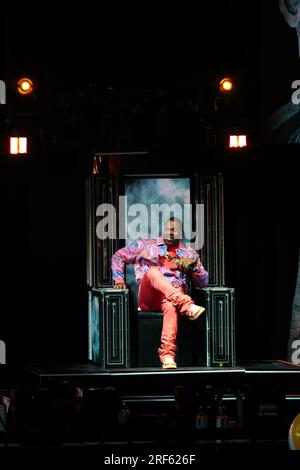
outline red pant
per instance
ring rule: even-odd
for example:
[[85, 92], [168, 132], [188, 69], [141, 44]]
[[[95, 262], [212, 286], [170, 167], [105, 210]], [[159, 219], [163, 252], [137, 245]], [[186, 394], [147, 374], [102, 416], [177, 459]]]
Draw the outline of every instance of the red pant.
[[162, 310], [163, 316], [163, 322], [161, 338], [161, 346], [158, 350], [160, 359], [166, 355], [175, 356], [176, 348], [176, 342], [178, 327], [178, 314], [187, 315], [189, 309], [194, 303], [190, 297], [184, 293], [183, 289], [178, 287], [174, 287], [162, 273], [158, 267], [151, 267], [144, 275], [140, 284], [139, 291], [139, 307], [143, 310], [147, 311], [156, 310]]

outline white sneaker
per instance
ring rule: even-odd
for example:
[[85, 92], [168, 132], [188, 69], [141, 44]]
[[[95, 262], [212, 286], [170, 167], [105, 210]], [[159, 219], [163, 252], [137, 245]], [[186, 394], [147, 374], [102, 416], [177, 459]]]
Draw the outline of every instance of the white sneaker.
[[177, 365], [172, 356], [164, 356], [161, 360], [162, 368], [177, 368]]
[[198, 319], [205, 310], [205, 308], [201, 306], [195, 305], [193, 305], [190, 309], [188, 313], [188, 316], [190, 320], [194, 320]]

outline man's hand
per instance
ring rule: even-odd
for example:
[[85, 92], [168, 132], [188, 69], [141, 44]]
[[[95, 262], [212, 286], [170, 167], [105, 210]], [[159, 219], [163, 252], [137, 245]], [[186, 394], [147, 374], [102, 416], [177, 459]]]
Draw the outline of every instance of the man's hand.
[[119, 282], [121, 283], [117, 283], [114, 287], [114, 289], [127, 289], [127, 287], [125, 283], [123, 282]]
[[196, 262], [194, 259], [190, 258], [181, 258], [183, 259], [176, 260], [176, 265], [177, 263], [178, 268], [180, 271], [184, 271], [188, 269], [197, 263]]

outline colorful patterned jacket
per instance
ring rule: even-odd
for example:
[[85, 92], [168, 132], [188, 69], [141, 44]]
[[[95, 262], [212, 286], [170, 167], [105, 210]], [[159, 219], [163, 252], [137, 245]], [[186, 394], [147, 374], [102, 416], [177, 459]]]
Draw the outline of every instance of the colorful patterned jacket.
[[162, 273], [168, 277], [173, 286], [183, 287], [186, 292], [189, 290], [191, 280], [196, 287], [205, 287], [208, 283], [208, 273], [201, 264], [199, 255], [195, 250], [187, 248], [180, 242], [176, 251], [178, 258], [191, 258], [196, 261], [195, 268], [201, 272], [197, 273], [192, 271], [184, 272], [177, 270], [167, 268], [162, 265], [161, 258], [165, 256], [167, 252], [167, 247], [162, 237], [154, 239], [141, 239], [134, 242], [117, 251], [112, 258], [112, 265], [113, 279], [115, 283], [125, 282], [125, 264], [134, 264], [134, 268], [137, 284], [139, 285], [146, 271], [152, 266], [156, 266], [160, 267]]

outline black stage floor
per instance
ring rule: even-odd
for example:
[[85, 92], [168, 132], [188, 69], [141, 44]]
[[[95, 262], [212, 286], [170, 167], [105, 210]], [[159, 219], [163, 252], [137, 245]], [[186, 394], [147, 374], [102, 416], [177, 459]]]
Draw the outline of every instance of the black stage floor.
[[175, 369], [149, 368], [117, 368], [103, 369], [96, 365], [91, 363], [79, 364], [69, 364], [63, 363], [31, 365], [25, 368], [26, 372], [41, 379], [52, 378], [70, 378], [98, 376], [104, 377], [117, 376], [141, 376], [152, 375], [162, 377], [162, 374], [182, 375], [183, 374], [195, 375], [204, 374], [253, 374], [300, 374], [300, 366], [281, 360], [262, 360], [260, 361], [250, 361], [238, 363], [235, 367], [179, 367]]
[[136, 387], [139, 383], [143, 389], [143, 384], [153, 391], [163, 389], [167, 384], [204, 383], [219, 383], [226, 382], [236, 384], [259, 382], [266, 385], [273, 383], [285, 384], [300, 391], [300, 367], [291, 363], [279, 360], [262, 360], [260, 361], [250, 361], [238, 363], [235, 367], [179, 367], [175, 369], [149, 368], [126, 368], [103, 369], [94, 364], [54, 364], [32, 365], [25, 369], [26, 383], [31, 383], [42, 387], [50, 384], [68, 381], [75, 382], [85, 385], [103, 385], [120, 386], [130, 390], [130, 384]]

